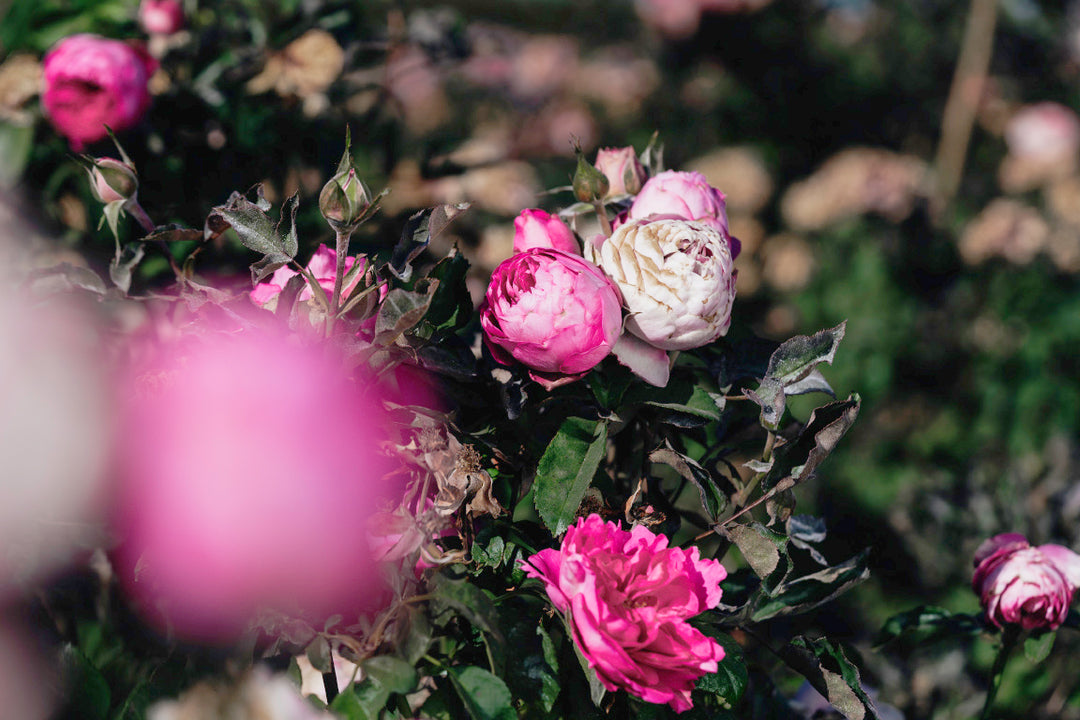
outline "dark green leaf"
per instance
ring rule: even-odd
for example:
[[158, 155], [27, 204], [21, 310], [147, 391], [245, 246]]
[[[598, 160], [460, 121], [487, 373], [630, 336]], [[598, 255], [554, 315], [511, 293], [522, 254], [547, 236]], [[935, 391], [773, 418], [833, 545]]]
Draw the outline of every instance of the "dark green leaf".
[[498, 625], [498, 617], [494, 604], [485, 592], [473, 583], [465, 576], [454, 576], [454, 570], [447, 568], [432, 578], [431, 587], [434, 610], [437, 616], [442, 610], [448, 608], [465, 618], [483, 632], [491, 652], [492, 658], [496, 665], [505, 661], [505, 639]]
[[66, 685], [70, 694], [67, 705], [71, 710], [70, 715], [89, 720], [103, 720], [108, 717], [108, 713], [111, 703], [111, 693], [108, 683], [102, 674], [86, 657], [80, 650], [70, 645], [65, 645], [61, 652], [61, 661]]
[[156, 227], [154, 231], [141, 239], [142, 242], [164, 242], [168, 243], [179, 242], [199, 242], [203, 240], [204, 236], [203, 232], [173, 224]]
[[785, 537], [768, 529], [759, 523], [754, 522], [747, 524], [735, 524], [721, 528], [723, 534], [737, 546], [749, 565], [759, 577], [764, 578], [774, 572], [780, 564], [781, 556], [787, 541]]
[[319, 635], [314, 638], [305, 650], [305, 655], [313, 667], [321, 673], [329, 673], [333, 667], [333, 662], [331, 648], [326, 637]]
[[470, 716], [475, 720], [516, 720], [517, 716], [513, 709], [510, 691], [502, 680], [491, 673], [481, 668], [469, 666], [467, 667], [447, 667], [448, 673]]
[[756, 608], [752, 615], [752, 620], [758, 622], [776, 616], [803, 613], [828, 602], [868, 578], [869, 572], [867, 565], [868, 549], [841, 564], [823, 569], [817, 572], [792, 579], [786, 579], [771, 593], [772, 597]]
[[393, 275], [404, 282], [408, 282], [412, 275], [412, 262], [427, 246], [430, 240], [429, 228], [432, 209], [426, 209], [418, 212], [409, 217], [403, 228], [400, 240], [394, 248], [387, 267]]
[[555, 536], [561, 536], [573, 521], [580, 505], [595, 475], [606, 448], [607, 432], [607, 422], [571, 417], [564, 421], [539, 461], [534, 488], [534, 503], [544, 523]]
[[1024, 643], [1024, 655], [1030, 662], [1038, 664], [1044, 661], [1049, 655], [1052, 649], [1056, 636], [1056, 632], [1050, 631], [1028, 637]]
[[773, 467], [762, 482], [763, 489], [768, 491], [786, 481], [785, 486], [791, 487], [808, 479], [821, 462], [829, 455], [856, 419], [861, 406], [861, 400], [857, 394], [853, 394], [847, 400], [830, 404], [817, 408], [812, 414], [806, 426], [795, 441], [777, 448], [774, 454]]
[[649, 456], [650, 461], [665, 464], [673, 468], [684, 478], [695, 486], [698, 490], [701, 501], [711, 523], [715, 522], [726, 507], [728, 502], [727, 496], [722, 493], [710, 473], [698, 463], [690, 458], [677, 452], [667, 442], [666, 447], [655, 450]]
[[410, 663], [391, 655], [382, 655], [367, 659], [361, 665], [363, 672], [370, 678], [391, 693], [407, 694], [416, 689], [417, 681], [417, 673]]
[[699, 385], [685, 378], [673, 378], [665, 388], [659, 388], [641, 383], [637, 383], [628, 390], [623, 398], [624, 404], [641, 404], [669, 411], [673, 414], [684, 414], [709, 421], [718, 419], [724, 403], [722, 396], [710, 393]]
[[772, 354], [764, 379], [778, 381], [784, 388], [794, 385], [807, 378], [820, 363], [832, 363], [838, 346], [844, 335], [846, 327], [846, 321], [833, 328], [823, 330], [811, 336], [796, 336], [786, 341]]
[[233, 227], [244, 247], [265, 255], [281, 255], [286, 257], [286, 261], [293, 258], [288, 253], [285, 239], [279, 235], [273, 223], [262, 208], [235, 191], [224, 205], [213, 208], [207, 219], [204, 235], [208, 240], [223, 231], [223, 225]]
[[851, 720], [876, 720], [877, 716], [875, 706], [862, 687], [858, 670], [846, 656], [841, 647], [824, 637], [811, 640], [803, 636], [797, 636], [780, 652], [786, 663], [806, 678], [834, 707]]
[[717, 696], [724, 709], [731, 710], [738, 706], [749, 682], [749, 675], [742, 649], [731, 636], [720, 632], [706, 633], [721, 644], [725, 651], [725, 656], [718, 665], [718, 671], [702, 676], [697, 683], [697, 689]]
[[439, 280], [438, 290], [433, 296], [430, 309], [424, 319], [438, 329], [455, 329], [463, 326], [471, 317], [473, 308], [472, 301], [465, 279], [469, 268], [469, 262], [454, 248], [449, 255], [438, 263], [430, 272], [429, 277]]
[[874, 642], [875, 646], [900, 645], [908, 648], [927, 645], [937, 642], [977, 635], [984, 630], [977, 616], [953, 613], [945, 609], [931, 606], [920, 606], [913, 609], [890, 617], [883, 626]]
[[342, 690], [330, 705], [330, 709], [337, 715], [348, 720], [377, 720], [390, 695], [389, 690], [369, 679], [361, 683]]
[[110, 278], [117, 287], [126, 295], [129, 291], [134, 270], [145, 255], [145, 249], [141, 244], [129, 243], [125, 247], [121, 256], [115, 257], [110, 263], [109, 270]]
[[743, 394], [761, 408], [759, 420], [761, 425], [768, 430], [776, 431], [786, 408], [786, 399], [783, 386], [780, 382], [766, 377], [760, 384], [756, 391], [743, 388]]
[[398, 288], [391, 290], [381, 304], [376, 320], [375, 337], [376, 344], [387, 346], [392, 344], [404, 333], [415, 326], [421, 320], [431, 304], [433, 296], [439, 285], [438, 280], [430, 280], [414, 291]]

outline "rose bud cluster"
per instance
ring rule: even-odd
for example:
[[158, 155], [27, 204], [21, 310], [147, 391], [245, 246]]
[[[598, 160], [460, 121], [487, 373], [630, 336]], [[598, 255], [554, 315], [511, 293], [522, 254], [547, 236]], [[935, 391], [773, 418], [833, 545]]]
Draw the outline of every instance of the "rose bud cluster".
[[551, 388], [576, 379], [608, 355], [622, 331], [622, 306], [618, 291], [609, 279], [594, 265], [579, 256], [554, 249], [534, 247], [511, 256], [495, 269], [480, 311], [481, 323], [488, 347], [497, 361], [509, 365], [511, 357], [528, 366], [532, 378], [546, 387]]
[[520, 563], [530, 577], [542, 579], [549, 598], [557, 610], [567, 616], [575, 643], [606, 689], [622, 689], [650, 703], [668, 703], [678, 713], [692, 708], [691, 693], [699, 677], [716, 671], [725, 654], [721, 645], [686, 622], [691, 618], [718, 605], [722, 594], [720, 583], [728, 573], [718, 561], [700, 558], [697, 546], [686, 549], [669, 547], [667, 538], [639, 525], [628, 531], [594, 513], [568, 529], [558, 550], [547, 548]]
[[44, 58], [44, 85], [42, 100], [45, 111], [51, 122], [77, 152], [82, 150], [85, 145], [106, 138], [107, 126], [118, 132], [137, 125], [151, 102], [147, 81], [158, 66], [155, 60], [132, 45], [119, 41], [88, 34], [79, 34], [62, 39]]
[[975, 570], [972, 582], [973, 590], [978, 594], [989, 621], [999, 627], [1008, 624], [1019, 625], [1026, 630], [1046, 628], [1052, 630], [1060, 626], [1067, 616], [1075, 591], [1080, 585], [1080, 555], [1060, 545], [1049, 544], [1033, 547], [1022, 534], [1007, 533], [995, 536], [983, 542], [976, 551], [974, 557]]

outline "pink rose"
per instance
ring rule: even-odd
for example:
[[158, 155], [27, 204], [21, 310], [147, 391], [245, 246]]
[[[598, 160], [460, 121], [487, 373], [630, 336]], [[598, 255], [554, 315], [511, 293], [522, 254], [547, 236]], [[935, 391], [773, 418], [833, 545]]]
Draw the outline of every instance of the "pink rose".
[[[333, 293], [336, 273], [337, 254], [335, 250], [321, 243], [309, 262], [307, 269], [318, 281], [328, 297]], [[299, 273], [284, 265], [272, 274], [267, 282], [259, 283], [249, 294], [251, 299], [255, 304], [273, 310], [277, 299], [290, 279]], [[315, 294], [306, 282], [298, 298], [300, 302], [311, 300]], [[363, 274], [362, 269], [350, 284], [342, 289], [342, 295], [346, 298], [359, 282]], [[346, 258], [344, 267], [347, 274], [357, 260], [357, 257], [350, 256]], [[366, 259], [360, 261], [365, 264]]]
[[1014, 533], [999, 534], [983, 542], [974, 555], [975, 570], [972, 585], [981, 602], [990, 622], [999, 627], [1005, 624], [1018, 624], [1026, 630], [1041, 628], [1055, 629], [1065, 620], [1075, 591], [1080, 585], [1080, 556], [1067, 548], [1053, 544], [1031, 547], [1024, 536]]
[[1010, 153], [1018, 157], [1041, 161], [1057, 161], [1074, 157], [1080, 149], [1080, 118], [1070, 109], [1055, 102], [1042, 102], [1025, 106], [1010, 119], [1005, 129], [1005, 139]]
[[515, 254], [531, 248], [543, 248], [554, 249], [576, 255], [581, 254], [577, 240], [572, 231], [559, 217], [538, 209], [526, 209], [521, 212], [514, 222], [515, 231], [513, 249]]
[[553, 249], [533, 248], [512, 256], [495, 269], [480, 310], [482, 327], [489, 349], [499, 362], [509, 365], [511, 357], [528, 366], [533, 379], [550, 388], [573, 380], [596, 365], [610, 352], [622, 329], [621, 299], [616, 288], [597, 267], [579, 256]]
[[117, 132], [132, 127], [139, 121], [150, 103], [150, 96], [147, 88], [148, 80], [157, 67], [157, 62], [140, 50], [124, 42], [87, 34], [81, 34], [62, 39], [44, 58], [44, 87], [42, 99], [45, 110], [55, 128], [68, 139], [73, 150], [81, 151], [85, 145], [106, 137], [106, 124]]
[[180, 0], [142, 0], [138, 10], [138, 22], [145, 32], [152, 35], [171, 35], [182, 29], [185, 21], [183, 6]]
[[548, 596], [557, 609], [568, 616], [576, 644], [607, 690], [624, 689], [650, 703], [667, 703], [679, 713], [692, 707], [691, 692], [698, 678], [716, 671], [725, 654], [722, 646], [687, 623], [688, 619], [717, 605], [721, 597], [720, 583], [727, 575], [720, 562], [700, 558], [698, 548], [669, 548], [667, 536], [657, 535], [640, 524], [627, 532], [593, 514], [568, 529], [559, 550], [545, 549], [521, 563], [529, 576], [543, 579]]
[[697, 172], [665, 171], [649, 179], [638, 194], [627, 215], [627, 221], [650, 219], [677, 219], [697, 221], [709, 225], [728, 238], [733, 258], [738, 255], [740, 243], [729, 235], [725, 198], [723, 193], [709, 185], [705, 177]]
[[285, 333], [218, 331], [209, 326], [201, 339], [130, 376], [120, 420], [122, 442], [116, 446], [118, 483], [114, 527], [123, 541], [115, 559], [123, 585], [150, 619], [186, 638], [203, 641], [231, 641], [263, 610], [282, 612], [317, 623], [336, 613], [353, 618], [381, 600], [382, 589], [369, 543], [367, 520], [393, 492], [387, 476], [395, 467], [379, 449], [386, 436], [380, 401], [367, 382], [352, 382], [341, 370], [340, 360], [315, 347], [298, 347]]
[[647, 174], [632, 146], [619, 148], [604, 148], [599, 150], [594, 164], [596, 168], [602, 172], [609, 181], [609, 196], [629, 195], [638, 194], [647, 178]]

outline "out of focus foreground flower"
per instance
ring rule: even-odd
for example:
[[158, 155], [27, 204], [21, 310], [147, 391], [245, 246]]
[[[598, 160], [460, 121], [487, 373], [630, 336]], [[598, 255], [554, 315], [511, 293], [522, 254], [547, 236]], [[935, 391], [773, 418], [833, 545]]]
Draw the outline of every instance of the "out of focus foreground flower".
[[720, 582], [727, 576], [720, 562], [700, 558], [698, 548], [668, 548], [668, 538], [639, 525], [627, 531], [593, 513], [568, 529], [559, 550], [545, 549], [520, 563], [530, 577], [540, 578], [553, 605], [568, 618], [576, 645], [607, 690], [624, 689], [648, 702], [669, 704], [677, 713], [692, 708], [691, 691], [699, 677], [716, 670], [725, 653], [722, 647], [686, 622], [690, 618], [717, 605], [721, 598]]
[[284, 674], [274, 675], [264, 667], [257, 666], [250, 670], [233, 687], [203, 681], [183, 693], [179, 699], [159, 702], [149, 708], [147, 715], [148, 720], [330, 720], [331, 715], [314, 707], [304, 699], [291, 678]]
[[512, 256], [495, 269], [480, 311], [481, 323], [488, 346], [497, 360], [508, 364], [512, 358], [526, 365], [533, 379], [549, 387], [571, 381], [596, 365], [610, 352], [622, 329], [622, 311], [618, 291], [608, 278], [594, 265], [578, 256], [552, 249], [533, 248]]
[[153, 621], [166, 622], [182, 636], [198, 640], [228, 640], [243, 630], [256, 613], [266, 610], [301, 616], [313, 623], [337, 613], [353, 619], [377, 601], [380, 584], [369, 547], [367, 522], [389, 491], [384, 478], [391, 468], [379, 445], [385, 431], [378, 403], [342, 374], [340, 362], [316, 349], [298, 347], [284, 336], [269, 332], [222, 333], [211, 327], [192, 346], [144, 369], [129, 384], [122, 416], [123, 442], [117, 450], [120, 480], [116, 529], [124, 541], [118, 553], [118, 570], [124, 585]]
[[137, 124], [150, 104], [148, 81], [158, 65], [151, 57], [130, 44], [89, 34], [79, 34], [62, 39], [44, 58], [44, 86], [42, 101], [48, 117], [57, 130], [68, 139], [73, 150], [80, 151], [87, 144], [105, 138], [107, 125], [116, 131], [123, 131]]
[[972, 582], [973, 589], [979, 596], [987, 617], [994, 625], [1017, 624], [1026, 630], [1042, 628], [1055, 629], [1065, 620], [1076, 589], [1080, 586], [1080, 556], [1063, 546], [1048, 544], [1033, 548], [1022, 534], [1007, 533], [995, 536], [983, 542], [976, 551], [974, 557], [975, 570]]

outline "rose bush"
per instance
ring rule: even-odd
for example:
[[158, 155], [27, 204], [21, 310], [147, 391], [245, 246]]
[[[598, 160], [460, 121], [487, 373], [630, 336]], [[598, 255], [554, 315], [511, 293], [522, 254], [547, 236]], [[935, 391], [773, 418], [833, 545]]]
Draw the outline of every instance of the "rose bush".
[[1080, 556], [1065, 547], [1050, 544], [1032, 548], [1022, 534], [1006, 533], [991, 538], [981, 543], [974, 556], [975, 569], [972, 584], [991, 623], [999, 627], [1005, 624], [1018, 624], [1026, 630], [1041, 628], [1056, 629], [1065, 620], [1075, 592], [1080, 585]]
[[611, 351], [622, 329], [622, 314], [619, 293], [610, 280], [594, 265], [578, 256], [552, 249], [532, 248], [511, 257], [498, 266], [494, 272], [480, 311], [481, 324], [488, 347], [498, 361], [508, 365], [511, 357], [526, 365], [534, 379], [550, 388], [573, 380], [596, 365]]
[[42, 100], [47, 115], [58, 131], [67, 138], [73, 150], [80, 151], [85, 145], [106, 138], [106, 125], [118, 132], [132, 127], [141, 119], [151, 100], [147, 85], [157, 66], [156, 61], [137, 48], [126, 43], [89, 34], [81, 34], [64, 38], [45, 56], [43, 69], [44, 85]]
[[531, 248], [545, 248], [558, 250], [571, 254], [580, 255], [580, 247], [572, 231], [561, 219], [542, 210], [534, 209], [526, 209], [521, 212], [514, 222], [514, 242], [513, 247], [515, 254]]
[[557, 609], [568, 616], [576, 644], [605, 687], [610, 690], [623, 689], [651, 703], [667, 703], [679, 713], [693, 707], [690, 693], [698, 677], [716, 670], [724, 655], [723, 647], [688, 624], [686, 620], [720, 603], [720, 583], [727, 575], [719, 561], [700, 559], [698, 548], [669, 548], [667, 536], [655, 534], [640, 524], [628, 531], [593, 514], [568, 529], [559, 550], [546, 549], [521, 562], [530, 577], [543, 579], [548, 596]]

